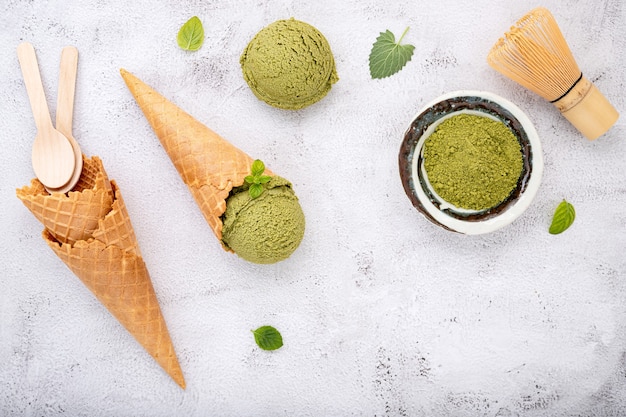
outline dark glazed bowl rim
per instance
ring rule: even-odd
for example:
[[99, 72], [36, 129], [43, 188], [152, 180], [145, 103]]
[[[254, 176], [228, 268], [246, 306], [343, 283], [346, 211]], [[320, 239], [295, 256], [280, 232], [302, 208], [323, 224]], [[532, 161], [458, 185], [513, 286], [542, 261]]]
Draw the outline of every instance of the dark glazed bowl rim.
[[[439, 97], [424, 107], [413, 119], [404, 135], [399, 154], [399, 163], [400, 175], [405, 192], [415, 208], [432, 222], [448, 230], [469, 234], [481, 234], [496, 230], [512, 222], [529, 206], [538, 189], [543, 170], [543, 159], [541, 145], [533, 124], [517, 106], [505, 99], [492, 93], [482, 91], [464, 90], [449, 93]], [[421, 170], [423, 144], [425, 139], [442, 120], [458, 113], [470, 113], [493, 118], [502, 122], [511, 129], [520, 143], [523, 159], [523, 169], [516, 187], [508, 198], [496, 206], [482, 211], [470, 211], [460, 210], [440, 200], [432, 190]]]

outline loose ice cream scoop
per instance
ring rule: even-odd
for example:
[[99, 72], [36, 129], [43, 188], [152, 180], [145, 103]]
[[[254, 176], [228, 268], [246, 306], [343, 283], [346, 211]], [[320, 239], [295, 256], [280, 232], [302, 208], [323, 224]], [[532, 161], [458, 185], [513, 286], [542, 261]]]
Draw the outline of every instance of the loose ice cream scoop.
[[274, 176], [265, 186], [264, 190], [258, 198], [252, 198], [246, 185], [234, 189], [227, 201], [226, 210], [223, 217], [222, 241], [225, 246], [231, 249], [238, 255], [247, 261], [263, 264], [273, 263], [286, 259], [297, 249], [304, 235], [305, 223], [304, 215], [298, 200], [288, 181], [282, 177]]
[[306, 23], [291, 18], [287, 20], [279, 20], [262, 29], [249, 43], [240, 58], [244, 78], [256, 96], [261, 100], [277, 108], [293, 110], [301, 109], [322, 99], [330, 90], [333, 84], [338, 81], [334, 58], [327, 40], [316, 28]]

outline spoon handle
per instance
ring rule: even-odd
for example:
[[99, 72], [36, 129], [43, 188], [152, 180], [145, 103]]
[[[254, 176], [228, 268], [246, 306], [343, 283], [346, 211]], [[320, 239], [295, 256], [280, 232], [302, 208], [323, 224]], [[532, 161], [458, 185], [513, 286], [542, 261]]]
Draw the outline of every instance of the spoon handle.
[[58, 130], [68, 138], [72, 136], [72, 124], [74, 103], [77, 69], [78, 52], [76, 48], [72, 46], [63, 47], [61, 58], [59, 81], [57, 101], [56, 122], [56, 129]]
[[17, 52], [19, 61], [36, 126], [38, 131], [48, 130], [53, 129], [53, 127], [42, 83], [35, 51], [33, 47], [30, 43], [25, 42], [18, 45]]

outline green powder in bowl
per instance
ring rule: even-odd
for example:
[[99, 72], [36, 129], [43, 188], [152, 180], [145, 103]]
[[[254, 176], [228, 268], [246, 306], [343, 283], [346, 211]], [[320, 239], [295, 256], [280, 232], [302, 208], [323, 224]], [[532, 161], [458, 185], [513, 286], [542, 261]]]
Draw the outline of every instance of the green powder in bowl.
[[534, 126], [526, 114], [513, 103], [495, 94], [482, 91], [462, 90], [445, 94], [425, 105], [412, 121], [404, 135], [399, 154], [400, 177], [406, 193], [414, 207], [430, 221], [445, 229], [469, 235], [489, 233], [508, 225], [521, 215], [530, 205], [538, 190], [543, 172], [542, 146]]
[[479, 211], [494, 207], [506, 199], [516, 187], [522, 171], [523, 165], [520, 143], [510, 129], [503, 123], [488, 117], [469, 114], [458, 114], [443, 121], [425, 141], [423, 153], [424, 165], [428, 180], [436, 193], [444, 200], [459, 208]]

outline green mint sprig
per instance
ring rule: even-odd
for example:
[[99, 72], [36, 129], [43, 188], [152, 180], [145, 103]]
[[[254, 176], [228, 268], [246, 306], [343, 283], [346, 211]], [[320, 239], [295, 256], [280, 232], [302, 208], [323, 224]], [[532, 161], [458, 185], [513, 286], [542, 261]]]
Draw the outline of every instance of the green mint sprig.
[[563, 232], [571, 226], [575, 219], [575, 210], [572, 204], [571, 204], [564, 199], [557, 207], [553, 216], [552, 222], [549, 229], [549, 234], [558, 234]]
[[246, 183], [250, 184], [249, 193], [252, 199], [258, 198], [262, 193], [264, 189], [263, 185], [270, 181], [271, 177], [263, 174], [265, 170], [265, 166], [262, 161], [257, 159], [253, 163], [251, 167], [251, 175], [246, 176], [244, 179]]
[[388, 77], [400, 71], [412, 57], [415, 47], [409, 44], [401, 45], [402, 40], [410, 28], [407, 27], [397, 42], [393, 33], [388, 30], [381, 32], [373, 46], [369, 58], [369, 64], [370, 74], [373, 79]]
[[274, 350], [278, 349], [283, 346], [283, 342], [281, 334], [278, 330], [271, 326], [262, 326], [257, 329], [252, 331], [254, 335], [255, 341], [260, 348], [264, 350]]
[[177, 42], [180, 47], [185, 50], [194, 51], [199, 50], [204, 41], [204, 31], [203, 26], [200, 20], [197, 16], [194, 16], [188, 20], [180, 29], [177, 36]]

